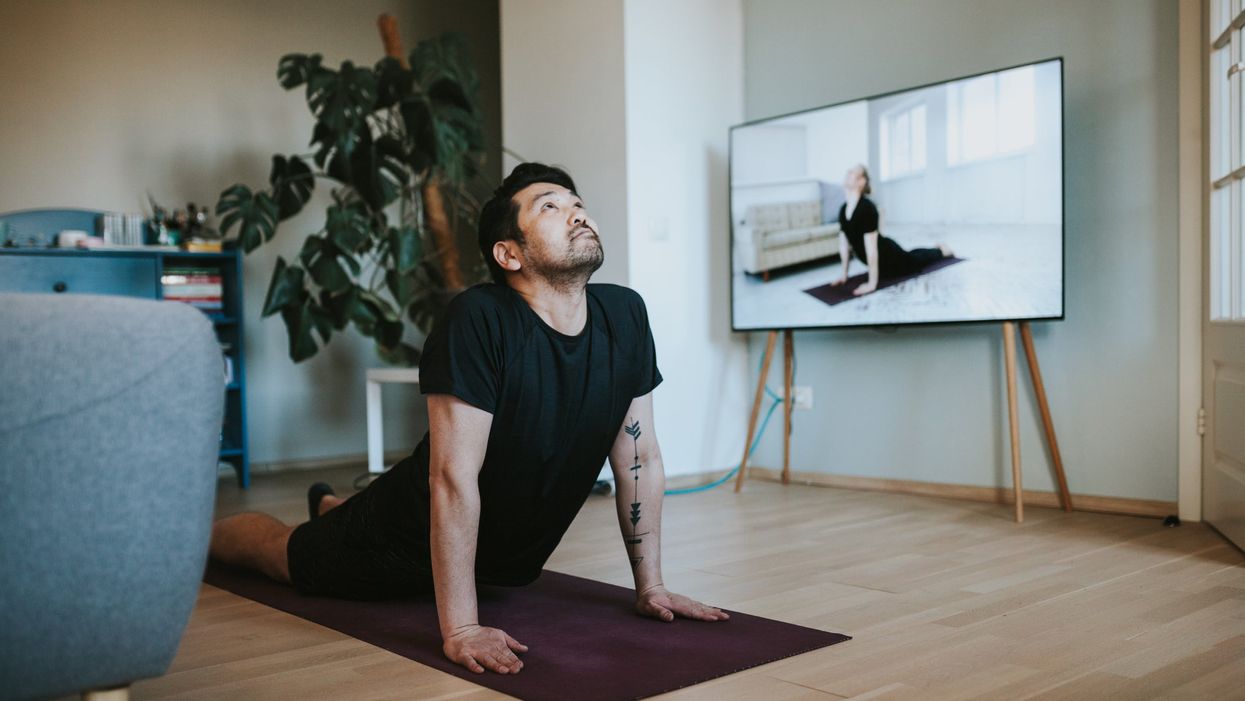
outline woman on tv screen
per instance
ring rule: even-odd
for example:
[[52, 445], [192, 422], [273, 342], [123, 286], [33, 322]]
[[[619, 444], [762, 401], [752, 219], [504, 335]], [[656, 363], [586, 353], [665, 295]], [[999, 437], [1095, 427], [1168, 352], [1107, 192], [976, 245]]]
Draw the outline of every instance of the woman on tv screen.
[[882, 235], [879, 230], [879, 214], [876, 206], [867, 195], [871, 194], [870, 177], [865, 166], [861, 164], [848, 169], [844, 180], [845, 202], [840, 209], [838, 219], [840, 227], [839, 252], [842, 263], [841, 276], [830, 284], [837, 286], [847, 283], [852, 253], [868, 266], [868, 280], [852, 291], [856, 297], [876, 291], [880, 279], [915, 274], [936, 261], [952, 256], [953, 252], [945, 245], [939, 243], [936, 248], [917, 248], [906, 250], [893, 240]]

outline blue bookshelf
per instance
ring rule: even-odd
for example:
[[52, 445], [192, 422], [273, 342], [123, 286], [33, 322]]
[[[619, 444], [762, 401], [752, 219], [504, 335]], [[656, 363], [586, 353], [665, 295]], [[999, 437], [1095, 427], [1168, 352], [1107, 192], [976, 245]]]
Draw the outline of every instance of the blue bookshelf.
[[0, 233], [18, 243], [19, 247], [0, 247], [0, 291], [22, 292], [113, 294], [163, 300], [162, 277], [167, 269], [192, 268], [210, 270], [222, 277], [222, 310], [205, 313], [212, 322], [224, 354], [229, 356], [233, 367], [233, 380], [225, 386], [225, 415], [222, 427], [219, 460], [233, 466], [240, 486], [248, 489], [250, 479], [246, 404], [246, 380], [243, 323], [242, 255], [237, 249], [218, 252], [190, 252], [152, 247], [96, 250], [48, 248], [59, 231], [67, 229], [94, 231], [96, 218], [102, 213], [88, 210], [28, 210], [0, 215]]

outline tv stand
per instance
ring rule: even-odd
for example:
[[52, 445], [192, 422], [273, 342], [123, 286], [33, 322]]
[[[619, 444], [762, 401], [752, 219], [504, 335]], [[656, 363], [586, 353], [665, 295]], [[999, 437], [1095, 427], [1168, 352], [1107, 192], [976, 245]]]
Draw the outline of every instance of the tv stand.
[[[1023, 522], [1023, 487], [1021, 469], [1016, 371], [1015, 330], [1018, 323], [1032, 383], [1035, 391], [1046, 440], [1051, 453], [1053, 468], [1057, 479], [1061, 504], [1064, 511], [1072, 512], [1072, 505], [1057, 439], [1034, 345], [1029, 322], [1004, 321], [1002, 325], [1004, 348], [1014, 502], [1015, 522]], [[766, 382], [779, 331], [771, 330], [768, 335], [750, 418], [742, 458], [735, 482], [735, 493], [741, 492], [746, 472], [750, 448], [753, 441], [765, 389]], [[784, 376], [783, 397], [784, 407], [782, 484], [790, 484], [790, 429], [792, 406], [793, 353], [793, 330], [787, 329], [782, 331], [784, 339]]]

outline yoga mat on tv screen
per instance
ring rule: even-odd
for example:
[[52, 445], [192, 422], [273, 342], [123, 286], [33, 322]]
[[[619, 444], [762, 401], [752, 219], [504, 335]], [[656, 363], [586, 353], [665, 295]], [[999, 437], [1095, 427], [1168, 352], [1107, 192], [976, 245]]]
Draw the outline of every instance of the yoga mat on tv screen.
[[[837, 286], [827, 284], [805, 290], [806, 293], [831, 306], [854, 299], [862, 299], [868, 295], [857, 297], [852, 294], [853, 290], [867, 281], [867, 272], [850, 277], [844, 284]], [[964, 261], [962, 258], [951, 257], [939, 260], [912, 274], [879, 280], [878, 291]]]
[[633, 614], [633, 590], [546, 570], [533, 585], [518, 588], [478, 587], [480, 621], [502, 629], [530, 647], [521, 657], [526, 667], [516, 675], [474, 674], [448, 661], [442, 654], [435, 604], [431, 595], [386, 601], [353, 601], [300, 595], [294, 589], [253, 573], [210, 563], [204, 578], [206, 583], [316, 623], [467, 680], [522, 699], [636, 699], [667, 692], [851, 639], [847, 636], [734, 612], [728, 621], [702, 622], [679, 619], [669, 624]]

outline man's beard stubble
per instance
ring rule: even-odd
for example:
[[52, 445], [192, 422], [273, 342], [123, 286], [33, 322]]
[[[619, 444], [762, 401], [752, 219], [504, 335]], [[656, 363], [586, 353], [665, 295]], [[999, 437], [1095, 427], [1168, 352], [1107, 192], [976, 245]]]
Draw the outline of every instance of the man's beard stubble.
[[570, 249], [566, 256], [561, 259], [550, 259], [547, 249], [541, 251], [542, 256], [530, 256], [530, 250], [521, 244], [528, 256], [528, 267], [542, 278], [552, 287], [562, 290], [572, 290], [586, 285], [592, 274], [602, 266], [604, 258], [603, 247], [596, 233], [590, 230], [580, 236], [591, 236], [592, 246], [583, 246], [578, 238], [570, 240]]

